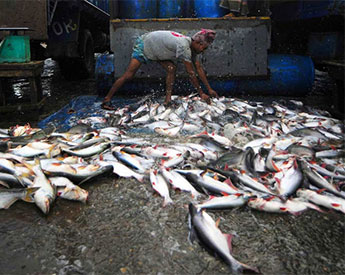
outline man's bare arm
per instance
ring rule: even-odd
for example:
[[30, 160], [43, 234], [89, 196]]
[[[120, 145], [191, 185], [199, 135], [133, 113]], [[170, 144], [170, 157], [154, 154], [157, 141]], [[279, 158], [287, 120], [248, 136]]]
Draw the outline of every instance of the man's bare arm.
[[202, 99], [206, 101], [208, 103], [210, 103], [210, 100], [208, 96], [204, 93], [203, 92], [196, 75], [192, 62], [184, 61], [183, 62], [184, 64], [187, 72], [190, 78], [191, 82], [196, 89]]
[[214, 97], [218, 97], [218, 94], [213, 90], [209, 84], [209, 83], [206, 76], [205, 72], [202, 65], [199, 61], [196, 61], [195, 64], [196, 70], [199, 76], [199, 77], [207, 89], [210, 96]]

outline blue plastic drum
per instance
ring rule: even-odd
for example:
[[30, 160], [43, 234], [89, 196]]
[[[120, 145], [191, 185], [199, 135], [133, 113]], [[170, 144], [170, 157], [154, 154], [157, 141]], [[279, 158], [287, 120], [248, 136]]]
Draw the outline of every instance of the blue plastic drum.
[[160, 0], [159, 3], [159, 18], [170, 18], [183, 17], [183, 9], [184, 1], [182, 0]]
[[194, 0], [194, 8], [196, 17], [200, 18], [205, 17], [212, 17], [210, 18], [222, 17], [229, 12], [225, 9], [219, 6], [220, 2], [220, 0]]
[[119, 6], [119, 17], [123, 19], [136, 19], [157, 18], [158, 16], [158, 0], [119, 0], [118, 4]]

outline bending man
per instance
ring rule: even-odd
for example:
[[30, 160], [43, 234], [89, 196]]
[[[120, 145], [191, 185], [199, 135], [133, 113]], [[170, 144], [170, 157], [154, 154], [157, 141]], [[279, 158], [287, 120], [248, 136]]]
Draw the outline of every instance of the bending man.
[[[125, 73], [117, 79], [108, 93], [105, 97], [101, 106], [103, 109], [112, 110], [115, 108], [109, 103], [112, 97], [128, 80], [132, 79], [142, 63], [147, 63], [151, 61], [159, 62], [163, 66], [167, 72], [166, 83], [166, 91], [165, 104], [170, 103], [172, 91], [175, 79], [176, 67], [176, 62], [180, 60], [183, 62], [190, 78], [191, 82], [198, 92], [201, 98], [210, 104], [210, 97], [218, 97], [217, 93], [213, 90], [209, 84], [204, 70], [201, 63], [199, 54], [206, 50], [209, 45], [213, 42], [216, 33], [212, 30], [203, 29], [190, 37], [171, 31], [155, 31], [147, 33], [138, 37], [134, 45], [131, 61]], [[203, 92], [198, 80], [197, 74], [208, 91], [209, 96]], [[195, 65], [196, 73], [194, 69]]]

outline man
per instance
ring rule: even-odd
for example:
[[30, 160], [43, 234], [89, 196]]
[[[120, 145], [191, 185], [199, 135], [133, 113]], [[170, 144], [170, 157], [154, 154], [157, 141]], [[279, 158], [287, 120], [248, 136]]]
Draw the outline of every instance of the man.
[[[138, 37], [134, 45], [131, 61], [126, 71], [121, 77], [117, 79], [108, 93], [105, 97], [102, 104], [102, 108], [108, 110], [113, 110], [114, 108], [110, 103], [112, 96], [121, 88], [124, 83], [132, 78], [140, 67], [142, 63], [146, 63], [151, 61], [155, 61], [161, 64], [167, 72], [166, 81], [166, 95], [164, 104], [170, 104], [172, 91], [175, 79], [176, 67], [176, 61], [182, 61], [190, 78], [191, 82], [198, 92], [201, 98], [208, 103], [210, 103], [210, 97], [218, 97], [217, 93], [210, 86], [198, 55], [204, 51], [214, 41], [216, 32], [212, 30], [203, 29], [190, 37], [171, 31], [156, 31], [150, 32]], [[208, 90], [208, 95], [203, 92], [198, 80], [197, 75]]]

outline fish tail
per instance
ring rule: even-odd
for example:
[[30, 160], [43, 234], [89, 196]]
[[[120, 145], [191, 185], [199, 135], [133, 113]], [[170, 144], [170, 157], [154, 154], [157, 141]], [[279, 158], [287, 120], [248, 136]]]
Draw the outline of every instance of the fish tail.
[[242, 263], [236, 260], [235, 259], [236, 263], [231, 263], [231, 267], [232, 271], [236, 274], [241, 273], [254, 273], [258, 274], [261, 273], [258, 268], [249, 266], [249, 265]]
[[164, 197], [164, 200], [162, 206], [165, 207], [170, 204], [173, 204], [173, 202], [171, 198], [169, 197]]
[[140, 182], [142, 183], [144, 180], [144, 176], [140, 174], [137, 173], [134, 177]]

